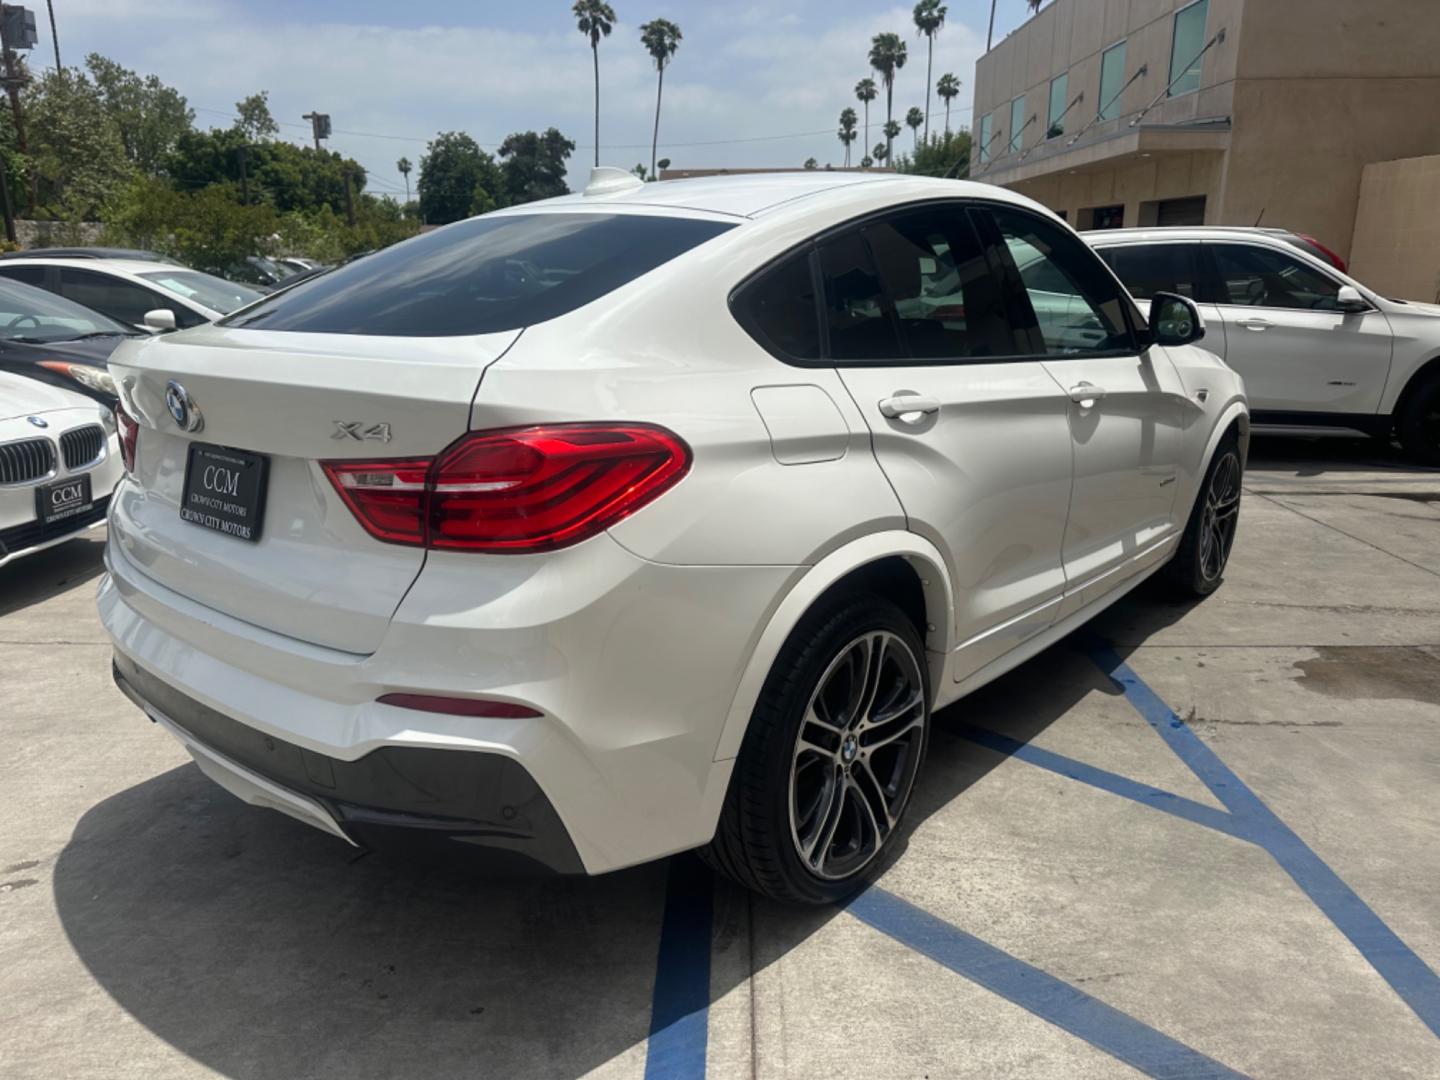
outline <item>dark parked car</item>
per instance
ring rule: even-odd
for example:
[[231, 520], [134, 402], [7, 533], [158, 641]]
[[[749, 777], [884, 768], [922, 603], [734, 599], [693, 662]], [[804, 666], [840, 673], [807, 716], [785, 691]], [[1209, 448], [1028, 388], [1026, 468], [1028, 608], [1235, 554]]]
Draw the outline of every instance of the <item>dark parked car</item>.
[[56, 294], [14, 281], [0, 279], [0, 368], [80, 392], [112, 408], [116, 402], [115, 386], [105, 365], [109, 355], [126, 337], [143, 336], [142, 332]]

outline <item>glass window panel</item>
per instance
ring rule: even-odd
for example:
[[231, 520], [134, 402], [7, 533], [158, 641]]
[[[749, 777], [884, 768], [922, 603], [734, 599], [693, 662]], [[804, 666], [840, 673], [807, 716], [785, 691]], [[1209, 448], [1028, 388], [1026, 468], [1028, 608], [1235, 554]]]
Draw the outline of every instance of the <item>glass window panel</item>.
[[1120, 116], [1121, 104], [1119, 97], [1125, 78], [1125, 61], [1126, 43], [1121, 42], [1102, 53], [1100, 87], [1097, 105], [1100, 120], [1110, 120]]
[[1198, 90], [1200, 84], [1202, 59], [1199, 55], [1205, 44], [1205, 30], [1208, 11], [1208, 0], [1200, 0], [1175, 14], [1169, 80], [1171, 84], [1169, 93], [1172, 97]]
[[1062, 74], [1051, 81], [1050, 88], [1046, 138], [1054, 138], [1064, 134], [1064, 115], [1068, 101], [1068, 74]]

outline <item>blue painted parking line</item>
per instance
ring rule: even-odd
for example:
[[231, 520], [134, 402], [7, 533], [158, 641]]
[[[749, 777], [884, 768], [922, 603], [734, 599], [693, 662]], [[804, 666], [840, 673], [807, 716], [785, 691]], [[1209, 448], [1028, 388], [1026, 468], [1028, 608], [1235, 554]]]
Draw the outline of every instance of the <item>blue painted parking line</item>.
[[1251, 839], [1242, 822], [1234, 815], [1068, 757], [1014, 739], [996, 732], [958, 723], [945, 728], [965, 739], [1005, 755], [1014, 757], [1069, 778], [1242, 839]]
[[692, 856], [680, 856], [669, 860], [665, 906], [657, 959], [645, 1072], [645, 1080], [699, 1080], [705, 1076], [710, 992], [711, 935], [713, 916], [713, 876]]
[[1440, 977], [1365, 904], [1219, 757], [1108, 645], [1092, 647], [1089, 655], [1123, 692], [1126, 698], [1175, 753], [1247, 829], [1249, 839], [1266, 850], [1437, 1037], [1440, 1037]]
[[879, 887], [868, 888], [846, 906], [851, 913], [884, 934], [1150, 1076], [1167, 1080], [1203, 1080], [1244, 1076], [1240, 1073], [1092, 997], [1081, 990], [928, 913]]

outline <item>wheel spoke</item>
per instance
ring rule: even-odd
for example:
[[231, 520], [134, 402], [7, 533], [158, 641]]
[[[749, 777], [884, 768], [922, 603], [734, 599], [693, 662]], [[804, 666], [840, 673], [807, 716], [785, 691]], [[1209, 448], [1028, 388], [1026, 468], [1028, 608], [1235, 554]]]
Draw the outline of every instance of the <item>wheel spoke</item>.
[[852, 780], [849, 783], [849, 788], [854, 797], [854, 801], [863, 811], [864, 820], [868, 823], [874, 845], [877, 849], [883, 842], [893, 825], [889, 817], [888, 808], [883, 806], [882, 799], [882, 809], [885, 814], [887, 824], [883, 829], [870, 800], [862, 790], [859, 784]]
[[901, 683], [896, 693], [883, 709], [876, 709], [868, 721], [868, 727], [872, 729], [880, 727], [904, 716], [923, 705], [923, 695], [920, 688]]
[[873, 804], [878, 803], [879, 809], [884, 819], [884, 828], [880, 833], [881, 837], [887, 835], [897, 822], [891, 810], [889, 793], [874, 772], [869, 761], [862, 759], [857, 762], [852, 774], [854, 778], [853, 782], [863, 801], [871, 804], [873, 818]]
[[862, 749], [872, 756], [874, 752], [891, 745], [908, 735], [921, 729], [924, 723], [924, 715], [922, 711], [908, 718], [900, 717], [886, 725], [871, 728], [861, 740]]
[[844, 810], [846, 800], [847, 782], [837, 767], [829, 783], [828, 799], [825, 803], [823, 813], [817, 818], [817, 827], [804, 853], [806, 861], [815, 869], [819, 870], [832, 843]]
[[850, 728], [866, 720], [874, 706], [884, 665], [888, 642], [883, 635], [876, 634], [868, 637], [866, 643], [863, 681], [854, 711], [848, 717]]

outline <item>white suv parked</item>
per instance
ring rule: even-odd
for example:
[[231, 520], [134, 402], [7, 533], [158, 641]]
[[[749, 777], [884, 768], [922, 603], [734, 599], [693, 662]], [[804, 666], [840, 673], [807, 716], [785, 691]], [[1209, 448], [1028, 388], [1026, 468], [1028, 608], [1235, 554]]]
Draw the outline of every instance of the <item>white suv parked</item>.
[[[615, 170], [599, 170], [587, 192], [457, 222], [276, 294], [218, 324], [122, 346], [110, 362], [137, 442], [114, 506], [100, 606], [121, 687], [229, 790], [359, 844], [444, 838], [524, 856], [560, 871], [597, 873], [697, 847], [733, 877], [779, 898], [825, 902], [856, 888], [895, 833], [924, 755], [931, 712], [1035, 654], [1162, 567], [1194, 594], [1217, 587], [1235, 531], [1248, 422], [1240, 379], [1194, 341], [1204, 330], [1188, 300], [1158, 298], [1151, 324], [1077, 235], [1037, 204], [992, 186], [893, 176], [784, 175], [643, 184]], [[1017, 254], [1049, 261], [1047, 295], [1029, 294], [1014, 267]]]
[[1083, 235], [1139, 300], [1159, 291], [1182, 294], [1198, 303], [1209, 328], [1206, 344], [1244, 377], [1257, 430], [1359, 431], [1385, 438], [1397, 433], [1407, 452], [1422, 463], [1440, 466], [1440, 306], [1384, 298], [1332, 265], [1278, 236], [1254, 229], [1189, 227], [1098, 231]]

